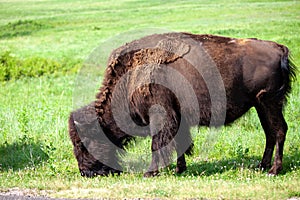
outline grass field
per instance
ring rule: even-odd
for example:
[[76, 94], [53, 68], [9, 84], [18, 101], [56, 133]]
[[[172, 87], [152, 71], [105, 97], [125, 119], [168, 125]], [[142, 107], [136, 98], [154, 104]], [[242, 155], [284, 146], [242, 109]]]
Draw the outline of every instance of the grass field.
[[[51, 197], [88, 198], [110, 197], [119, 199], [124, 198], [198, 198], [221, 199], [287, 199], [291, 197], [300, 197], [300, 111], [300, 78], [295, 82], [285, 112], [289, 128], [284, 153], [284, 170], [279, 176], [271, 177], [255, 167], [261, 159], [265, 142], [264, 134], [254, 109], [230, 126], [211, 131], [207, 128], [193, 129], [195, 148], [195, 154], [188, 158], [188, 171], [180, 175], [174, 175], [174, 165], [164, 170], [159, 177], [148, 179], [142, 178], [142, 173], [127, 173], [114, 177], [99, 177], [92, 179], [82, 178], [78, 172], [77, 164], [72, 152], [72, 146], [67, 134], [67, 121], [70, 111], [74, 109], [78, 100], [78, 85], [84, 70], [79, 70], [82, 63], [93, 62], [91, 54], [101, 50], [101, 56], [107, 57], [111, 49], [138, 36], [156, 32], [173, 31], [183, 31], [197, 33], [208, 33], [236, 37], [254, 37], [278, 42], [288, 46], [292, 53], [296, 64], [300, 67], [300, 1], [294, 1], [223, 0], [207, 1], [141, 1], [126, 0], [108, 1], [38, 0], [34, 1], [0, 0], [0, 73], [6, 73], [0, 84], [0, 192], [9, 191], [13, 188], [35, 194], [46, 194]], [[145, 139], [129, 148], [129, 152], [149, 156], [150, 150], [149, 139]], [[95, 88], [91, 88], [84, 102], [92, 99]], [[96, 87], [100, 87], [100, 74], [92, 83]], [[3, 71], [5, 66], [10, 72]]]

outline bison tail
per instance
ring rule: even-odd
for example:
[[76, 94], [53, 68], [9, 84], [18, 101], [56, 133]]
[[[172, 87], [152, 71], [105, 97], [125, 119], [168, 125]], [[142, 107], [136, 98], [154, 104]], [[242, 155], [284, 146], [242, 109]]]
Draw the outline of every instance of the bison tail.
[[292, 60], [292, 58], [289, 51], [287, 47], [283, 46], [283, 53], [281, 59], [281, 66], [282, 76], [283, 80], [281, 88], [278, 91], [276, 96], [283, 97], [285, 100], [287, 96], [288, 96], [291, 91], [291, 87], [292, 81], [296, 79], [296, 73], [297, 69], [296, 66]]

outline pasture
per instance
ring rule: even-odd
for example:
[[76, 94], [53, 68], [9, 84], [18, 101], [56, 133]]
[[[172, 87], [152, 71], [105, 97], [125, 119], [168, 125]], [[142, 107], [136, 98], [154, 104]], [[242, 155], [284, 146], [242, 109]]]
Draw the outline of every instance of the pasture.
[[[265, 142], [265, 137], [256, 113], [253, 109], [233, 124], [219, 129], [197, 128], [192, 129], [195, 146], [194, 155], [187, 159], [188, 170], [180, 175], [174, 174], [175, 163], [163, 171], [159, 177], [144, 179], [142, 172], [134, 172], [129, 169], [119, 176], [101, 177], [87, 179], [80, 176], [67, 131], [67, 122], [70, 111], [77, 107], [78, 84], [82, 84], [80, 78], [84, 70], [83, 63], [90, 62], [91, 53], [101, 49], [101, 56], [106, 58], [112, 48], [129, 41], [135, 37], [149, 33], [172, 31], [215, 34], [241, 38], [257, 38], [274, 41], [285, 45], [291, 50], [295, 64], [300, 68], [300, 1], [285, 0], [279, 1], [243, 0], [190, 1], [152, 1], [136, 0], [99, 1], [89, 0], [84, 2], [75, 0], [49, 1], [44, 0], [34, 1], [0, 0], [0, 157], [0, 193], [18, 189], [28, 195], [45, 195], [50, 197], [73, 198], [103, 198], [108, 197], [120, 199], [129, 198], [197, 198], [220, 199], [287, 199], [293, 197], [300, 197], [300, 119], [300, 75], [297, 71], [298, 78], [294, 83], [284, 114], [289, 127], [284, 150], [283, 170], [276, 178], [256, 168], [262, 156]], [[146, 163], [150, 153], [150, 139], [141, 139], [127, 147], [130, 154], [138, 156], [128, 158]], [[102, 71], [97, 72], [95, 82], [100, 88]], [[90, 101], [98, 88], [93, 88], [84, 101]]]

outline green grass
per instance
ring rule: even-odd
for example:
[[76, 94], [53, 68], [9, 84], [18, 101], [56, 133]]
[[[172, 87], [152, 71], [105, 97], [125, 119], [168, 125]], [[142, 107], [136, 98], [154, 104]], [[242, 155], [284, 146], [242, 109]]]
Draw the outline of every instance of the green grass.
[[59, 61], [52, 60], [48, 58], [36, 57], [32, 57], [24, 59], [20, 59], [14, 56], [11, 52], [5, 51], [0, 56], [0, 82], [19, 79], [25, 77], [38, 77], [51, 74], [62, 75], [73, 73], [78, 71], [82, 66], [81, 61], [74, 61], [66, 59]]
[[[230, 126], [212, 131], [206, 128], [192, 129], [195, 143], [195, 154], [188, 158], [188, 171], [181, 175], [174, 175], [174, 164], [162, 172], [161, 176], [151, 179], [142, 179], [142, 173], [125, 173], [118, 177], [98, 177], [90, 180], [80, 177], [67, 131], [67, 121], [69, 113], [76, 105], [77, 101], [89, 102], [100, 85], [99, 72], [95, 73], [97, 77], [87, 78], [88, 92], [83, 88], [86, 99], [78, 99], [79, 81], [85, 75], [82, 70], [77, 77], [75, 64], [86, 62], [92, 63], [95, 56], [101, 58], [101, 67], [105, 66], [105, 60], [113, 48], [140, 35], [167, 30], [217, 34], [234, 37], [254, 37], [278, 42], [287, 45], [292, 53], [296, 64], [300, 66], [300, 15], [300, 1], [247, 1], [237, 0], [228, 2], [224, 0], [208, 1], [142, 1], [55, 1], [0, 1], [0, 52], [1, 58], [9, 52], [10, 65], [0, 65], [0, 73], [5, 66], [11, 77], [0, 81], [0, 191], [4, 191], [17, 187], [21, 189], [34, 189], [47, 192], [49, 197], [92, 198], [108, 197], [119, 198], [189, 198], [238, 199], [286, 199], [290, 197], [300, 197], [300, 129], [298, 124], [300, 120], [299, 101], [300, 92], [299, 79], [294, 83], [285, 114], [289, 127], [284, 153], [284, 170], [278, 177], [271, 177], [255, 168], [262, 156], [265, 140], [264, 135], [254, 109]], [[150, 153], [149, 138], [138, 142], [128, 149], [130, 153], [142, 157], [145, 161], [149, 160]], [[51, 63], [57, 63], [57, 68], [50, 70]], [[48, 60], [49, 64], [38, 64]], [[32, 70], [26, 74], [24, 68]], [[42, 74], [38, 74], [43, 69]]]

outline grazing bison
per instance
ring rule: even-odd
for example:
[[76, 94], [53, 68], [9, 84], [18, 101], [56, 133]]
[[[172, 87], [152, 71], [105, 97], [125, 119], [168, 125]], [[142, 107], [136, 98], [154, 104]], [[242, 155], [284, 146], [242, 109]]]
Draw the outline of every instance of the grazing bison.
[[[122, 152], [125, 144], [136, 136], [152, 136], [152, 159], [149, 169], [143, 176], [153, 176], [158, 173], [159, 167], [168, 165], [173, 151], [177, 152], [177, 165], [176, 172], [180, 173], [186, 170], [185, 154], [191, 154], [193, 144], [189, 130], [190, 126], [219, 126], [230, 123], [244, 114], [252, 107], [256, 109], [266, 137], [265, 149], [260, 167], [264, 169], [270, 168], [269, 173], [276, 175], [282, 168], [283, 147], [287, 130], [287, 125], [283, 116], [283, 108], [291, 88], [291, 82], [295, 75], [295, 67], [289, 58], [289, 51], [287, 47], [274, 42], [255, 39], [239, 39], [210, 35], [197, 35], [186, 33], [168, 33], [151, 35], [129, 43], [113, 51], [109, 59], [102, 86], [94, 102], [76, 111], [72, 112], [69, 121], [69, 133], [74, 146], [74, 151], [82, 176], [106, 175], [110, 173], [118, 173], [122, 170], [118, 160], [118, 152]], [[276, 147], [275, 157], [272, 167], [271, 163], [274, 147]]]

